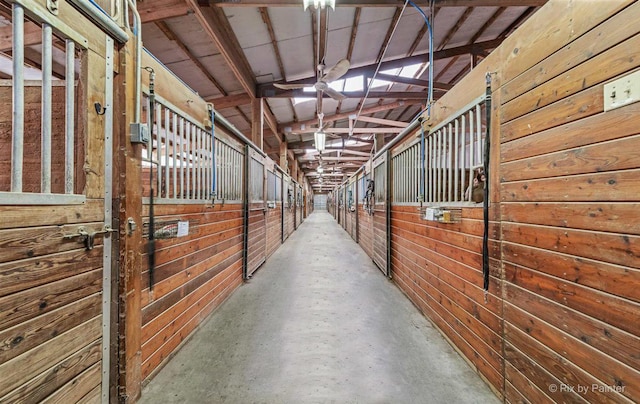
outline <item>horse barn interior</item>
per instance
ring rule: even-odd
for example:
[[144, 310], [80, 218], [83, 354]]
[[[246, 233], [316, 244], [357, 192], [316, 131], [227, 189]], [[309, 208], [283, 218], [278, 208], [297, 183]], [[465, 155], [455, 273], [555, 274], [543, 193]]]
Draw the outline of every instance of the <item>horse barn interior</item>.
[[0, 0], [0, 403], [176, 402], [227, 403], [437, 403], [441, 402], [576, 403], [640, 403], [640, 95], [640, 0], [623, 0], [231, 0]]

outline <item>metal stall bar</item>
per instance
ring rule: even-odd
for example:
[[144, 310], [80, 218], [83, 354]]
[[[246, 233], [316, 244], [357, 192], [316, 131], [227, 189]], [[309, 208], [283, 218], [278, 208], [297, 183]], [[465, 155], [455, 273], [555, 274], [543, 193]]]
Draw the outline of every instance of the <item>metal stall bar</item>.
[[[473, 167], [475, 167], [474, 138], [475, 135], [474, 132], [475, 123], [474, 118], [474, 113], [471, 109], [469, 112], [469, 135], [470, 133], [469, 140], [469, 165], [472, 169], [469, 180], [469, 189], [472, 190], [473, 184], [473, 177], [476, 175], [473, 171]], [[467, 200], [471, 202], [471, 196], [472, 192], [470, 190]]]
[[192, 124], [188, 119], [185, 126], [185, 139], [184, 137], [185, 145], [185, 162], [186, 166], [185, 181], [185, 189], [186, 187], [185, 199], [190, 200], [192, 195], [190, 194], [191, 188], [191, 155], [191, 145], [190, 136]]
[[13, 2], [13, 19], [12, 23], [13, 29], [13, 46], [12, 50], [13, 68], [13, 77], [12, 96], [13, 100], [12, 129], [12, 163], [11, 192], [22, 192], [23, 156], [24, 114], [24, 10], [22, 6]]
[[451, 122], [447, 126], [448, 133], [447, 140], [447, 144], [444, 150], [445, 152], [445, 163], [447, 170], [447, 196], [446, 201], [452, 201], [452, 193], [453, 189], [452, 184], [453, 175], [452, 159], [452, 155], [451, 153], [453, 141], [452, 137], [453, 135], [453, 128]]
[[180, 173], [180, 187], [179, 198], [184, 199], [185, 197], [184, 189], [185, 184], [184, 179], [185, 172], [184, 167], [185, 163], [184, 148], [185, 121], [184, 117], [180, 117], [179, 140], [179, 151]]
[[172, 114], [172, 152], [173, 168], [172, 172], [173, 190], [172, 194], [174, 199], [177, 199], [178, 192], [177, 183], [177, 162], [178, 150], [177, 146], [178, 132], [178, 115], [175, 111]]
[[[461, 129], [460, 133], [461, 135], [460, 148], [461, 146], [460, 157], [461, 181], [460, 180], [462, 196], [460, 200], [463, 201], [465, 200], [466, 170], [465, 166], [466, 158], [466, 118], [464, 114], [461, 117]], [[469, 188], [469, 189], [471, 193], [471, 188]]]
[[75, 145], [74, 146], [75, 129], [75, 41], [68, 39], [66, 41], [65, 100], [65, 194], [74, 194], [74, 153]]
[[482, 133], [482, 122], [481, 105], [479, 102], [476, 106], [476, 127], [477, 151], [477, 164], [479, 164], [483, 161], [482, 154], [483, 150]]
[[164, 170], [164, 197], [168, 198], [170, 197], [169, 188], [170, 181], [169, 164], [169, 155], [170, 157], [169, 149], [170, 143], [169, 138], [170, 118], [171, 110], [165, 106], [164, 109], [164, 122], [165, 120], [164, 129], [164, 149], [165, 153]]
[[454, 120], [454, 143], [452, 151], [453, 151], [453, 163], [452, 165], [454, 169], [454, 198], [451, 200], [456, 202], [460, 200], [459, 195], [460, 195], [459, 188], [460, 165], [459, 162], [459, 134], [460, 136], [459, 127], [459, 119]]
[[44, 22], [42, 26], [42, 76], [41, 129], [41, 193], [51, 193], [51, 157], [52, 135], [52, 26]]

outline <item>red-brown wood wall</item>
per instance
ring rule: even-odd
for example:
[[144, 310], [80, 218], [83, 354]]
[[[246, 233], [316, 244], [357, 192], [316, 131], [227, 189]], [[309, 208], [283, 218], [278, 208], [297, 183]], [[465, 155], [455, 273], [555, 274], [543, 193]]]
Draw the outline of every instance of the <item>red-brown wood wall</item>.
[[[391, 220], [392, 277], [396, 283], [505, 402], [640, 402], [640, 243], [640, 102], [604, 112], [604, 84], [640, 69], [640, 2], [629, 0], [610, 2], [568, 2], [551, 0], [437, 103], [431, 123], [437, 124], [484, 92], [485, 72], [492, 72], [492, 151], [490, 161], [490, 283], [486, 301], [481, 283], [482, 207], [464, 206], [460, 223], [446, 224], [421, 219], [417, 207], [392, 205]], [[360, 214], [360, 243], [370, 256], [366, 236], [370, 225], [366, 214]]]
[[640, 402], [640, 225], [637, 219], [640, 205], [640, 103], [604, 112], [604, 84], [638, 69], [640, 65], [640, 2], [619, 1], [594, 4], [566, 5], [568, 13], [561, 21], [572, 21], [571, 41], [563, 41], [568, 30], [535, 32], [528, 40], [536, 44], [527, 63], [515, 63], [505, 70], [499, 92], [500, 154], [500, 208], [504, 278], [504, 319], [506, 398], [509, 402], [550, 400], [572, 402]]
[[154, 274], [155, 283], [152, 293], [149, 288], [149, 277], [146, 254], [142, 261], [145, 268], [142, 273], [142, 378], [146, 379], [214, 309], [242, 283], [243, 212], [241, 203], [212, 206], [208, 205], [155, 205], [156, 221], [182, 220], [190, 223], [188, 236], [156, 241], [156, 266]]

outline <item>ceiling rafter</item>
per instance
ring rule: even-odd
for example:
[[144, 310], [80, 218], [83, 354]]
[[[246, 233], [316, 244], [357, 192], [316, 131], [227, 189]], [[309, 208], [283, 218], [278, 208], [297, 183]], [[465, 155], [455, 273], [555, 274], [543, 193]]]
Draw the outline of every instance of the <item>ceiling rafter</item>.
[[200, 7], [197, 0], [184, 0], [191, 6], [198, 21], [217, 47], [230, 69], [245, 91], [253, 98], [255, 98], [255, 81], [252, 70], [226, 17], [222, 9], [215, 7]]
[[[468, 42], [468, 44], [471, 44], [478, 40], [484, 33], [502, 14], [506, 9], [506, 7], [500, 7], [483, 25], [473, 36]], [[456, 63], [460, 56], [456, 56], [448, 63], [447, 68], [453, 65]], [[460, 73], [449, 82], [456, 83], [459, 78]], [[461, 71], [465, 71], [464, 69]]]
[[441, 43], [438, 47], [438, 50], [442, 50], [449, 42], [452, 38], [459, 30], [469, 17], [473, 11], [473, 7], [468, 7], [463, 14], [458, 20], [455, 25], [451, 28], [443, 39]]
[[[351, 29], [350, 39], [346, 56], [346, 59], [350, 61], [352, 57], [356, 38], [357, 34], [360, 17], [361, 13], [361, 8], [357, 6], [354, 13], [354, 17]], [[343, 100], [339, 100], [335, 112], [337, 115], [341, 112]]]
[[[477, 53], [489, 49], [495, 49], [502, 42], [504, 38], [497, 38], [497, 39], [451, 48], [433, 52], [433, 61], [450, 58], [454, 56], [460, 55]], [[426, 53], [408, 57], [400, 58], [382, 62], [380, 65], [380, 70], [386, 70], [403, 67], [407, 65], [427, 62], [429, 55]], [[378, 64], [370, 64], [368, 65], [352, 68], [342, 78], [347, 78], [370, 74], [374, 71]], [[273, 87], [273, 83], [266, 83], [258, 85], [258, 93], [270, 97], [277, 90]], [[286, 84], [313, 84], [316, 80], [315, 76], [288, 82]]]
[[[435, 0], [435, 5], [439, 7], [483, 7], [506, 6], [541, 6], [548, 0]], [[231, 1], [227, 0], [206, 0], [205, 3], [219, 7], [287, 7], [293, 6], [300, 8], [301, 4], [299, 0], [235, 0]], [[335, 5], [338, 7], [383, 7], [398, 6], [398, 0], [341, 0]]]
[[[371, 100], [376, 98], [383, 99], [398, 99], [402, 100], [411, 99], [426, 99], [427, 91], [401, 91], [397, 92], [379, 91], [371, 91], [367, 94]], [[269, 96], [273, 98], [308, 97], [310, 94], [301, 89], [295, 90], [288, 90]], [[367, 91], [357, 91], [345, 92], [347, 91], [341, 93], [347, 98], [363, 98]], [[323, 98], [330, 98], [327, 94], [323, 94]], [[437, 92], [443, 90], [434, 90]]]
[[137, 10], [139, 13], [143, 23], [159, 21], [186, 15], [190, 12], [191, 8], [185, 0], [147, 0], [145, 1], [138, 1], [136, 5]]
[[[370, 114], [382, 111], [392, 110], [405, 105], [420, 104], [420, 100], [409, 100], [405, 101], [400, 101], [363, 108], [362, 114]], [[299, 122], [291, 122], [280, 124], [279, 128], [286, 131], [285, 128], [289, 127], [291, 131], [297, 130], [304, 125], [310, 125], [316, 123], [316, 118]], [[342, 112], [338, 114], [324, 116], [324, 122], [327, 123], [349, 118], [349, 116], [357, 112], [357, 109], [349, 112]]]
[[[222, 86], [213, 76], [206, 67], [200, 61], [197, 57], [195, 57], [188, 47], [179, 39], [165, 21], [156, 21], [155, 24], [168, 39], [176, 44], [190, 61], [196, 65], [196, 66], [218, 90], [223, 96], [227, 96], [228, 94]], [[237, 105], [235, 108], [246, 121], [251, 124], [250, 120]]]
[[251, 97], [247, 94], [243, 92], [243, 93], [224, 96], [222, 97], [211, 97], [205, 98], [206, 101], [213, 104], [216, 108], [218, 110], [235, 107], [237, 106], [246, 105], [251, 103]]

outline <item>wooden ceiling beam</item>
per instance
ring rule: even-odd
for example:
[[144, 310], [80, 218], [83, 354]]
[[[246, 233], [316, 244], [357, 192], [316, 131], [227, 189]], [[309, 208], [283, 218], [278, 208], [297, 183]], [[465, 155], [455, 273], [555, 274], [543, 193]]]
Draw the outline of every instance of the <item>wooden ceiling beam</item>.
[[[399, 133], [404, 129], [397, 127], [375, 127], [371, 128], [327, 128], [323, 131], [328, 134], [366, 134], [389, 133]], [[319, 129], [317, 128], [305, 128], [307, 129], [294, 131], [293, 133], [298, 134], [313, 133]]]
[[[405, 101], [400, 101], [363, 108], [360, 115], [368, 114], [372, 114], [377, 112], [391, 110], [406, 105], [415, 104], [419, 104], [420, 100], [409, 100]], [[287, 128], [291, 131], [299, 130], [304, 125], [311, 125], [317, 123], [317, 119], [304, 120], [306, 121], [284, 123], [279, 125], [280, 129], [286, 132]], [[356, 114], [359, 110], [355, 110], [332, 115], [326, 115], [323, 120], [324, 123], [332, 122], [348, 118], [351, 114]]]
[[146, 0], [144, 1], [138, 1], [136, 6], [141, 18], [142, 22], [146, 23], [158, 21], [186, 15], [190, 12], [191, 8], [185, 0]]
[[[435, 51], [433, 56], [434, 60], [438, 60], [450, 58], [456, 56], [481, 52], [498, 47], [505, 38], [497, 38], [497, 39], [451, 48]], [[386, 61], [380, 64], [380, 71], [388, 70], [402, 67], [413, 64], [424, 63], [428, 62], [429, 54], [423, 54]], [[363, 66], [352, 68], [342, 77], [347, 78], [359, 76], [371, 76], [377, 67], [377, 63]], [[278, 90], [273, 87], [273, 83], [265, 83], [257, 86], [257, 90], [258, 96], [272, 97]], [[286, 84], [312, 84], [316, 82], [316, 77], [315, 76], [289, 82]]]
[[410, 123], [399, 121], [386, 119], [373, 117], [361, 116], [357, 118], [359, 122], [365, 122], [377, 124], [381, 125], [392, 126], [403, 128], [407, 127]]
[[194, 15], [220, 52], [232, 72], [243, 88], [250, 97], [256, 98], [255, 89], [256, 85], [253, 72], [225, 15], [223, 10], [217, 7], [200, 7], [197, 0], [185, 0], [189, 6], [193, 9]]
[[[548, 0], [435, 0], [436, 7], [489, 7], [512, 6], [540, 6], [545, 4]], [[218, 7], [302, 7], [300, 0], [235, 0], [231, 1], [227, 0], [207, 0], [209, 5], [214, 5]], [[397, 0], [341, 0], [336, 3], [336, 7], [388, 7], [392, 6], [397, 7], [399, 3]]]
[[245, 93], [240, 94], [228, 95], [221, 97], [209, 97], [205, 99], [208, 102], [213, 104], [216, 110], [220, 110], [228, 108], [231, 108], [243, 105], [247, 105], [251, 103], [251, 97]]
[[[424, 80], [412, 78], [391, 75], [389, 74], [378, 73], [376, 76], [376, 79], [388, 81], [396, 83], [406, 84], [416, 86], [427, 88], [429, 85], [429, 80]], [[450, 89], [453, 87], [451, 84], [438, 82], [434, 82], [434, 90], [443, 90], [445, 91]]]
[[[427, 91], [402, 91], [398, 92], [376, 91], [370, 91], [368, 94], [369, 99], [373, 99], [377, 98], [382, 99], [426, 99], [427, 97]], [[270, 98], [276, 98], [309, 97], [309, 93], [302, 90], [287, 90], [267, 97]], [[367, 91], [355, 91], [353, 92], [341, 92], [347, 98], [364, 98]], [[327, 94], [323, 94], [323, 98], [330, 98]], [[434, 90], [437, 92], [442, 90]]]

